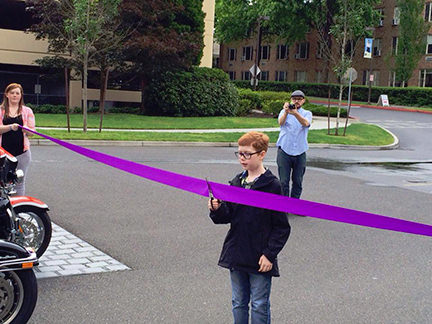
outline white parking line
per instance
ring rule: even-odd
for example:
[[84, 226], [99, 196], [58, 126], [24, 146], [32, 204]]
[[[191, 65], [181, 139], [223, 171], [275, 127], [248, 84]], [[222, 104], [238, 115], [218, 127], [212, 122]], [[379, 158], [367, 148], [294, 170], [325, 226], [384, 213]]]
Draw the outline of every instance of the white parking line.
[[59, 226], [53, 223], [52, 226], [53, 230], [50, 244], [47, 250], [39, 260], [39, 266], [34, 268], [37, 279], [44, 278], [95, 273], [126, 270], [130, 270], [130, 268], [72, 234], [68, 232]]

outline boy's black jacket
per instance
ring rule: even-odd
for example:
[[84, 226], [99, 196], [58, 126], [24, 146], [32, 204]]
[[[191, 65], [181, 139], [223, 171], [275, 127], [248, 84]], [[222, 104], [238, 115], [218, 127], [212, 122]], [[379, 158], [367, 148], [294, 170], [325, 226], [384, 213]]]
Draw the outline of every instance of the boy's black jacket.
[[[259, 266], [258, 264], [260, 257], [264, 254], [273, 264], [272, 270], [266, 273], [273, 276], [279, 276], [279, 271], [277, 261], [277, 256], [284, 246], [290, 234], [290, 227], [286, 213], [244, 205], [226, 202], [223, 202], [218, 210], [210, 213], [210, 217], [215, 224], [231, 224], [230, 228], [225, 239], [223, 247], [218, 264], [222, 267], [253, 273], [258, 273]], [[278, 179], [267, 169], [257, 180], [252, 186], [250, 190], [254, 190], [278, 194], [281, 194], [281, 187]], [[241, 187], [242, 172], [229, 182], [231, 185]]]

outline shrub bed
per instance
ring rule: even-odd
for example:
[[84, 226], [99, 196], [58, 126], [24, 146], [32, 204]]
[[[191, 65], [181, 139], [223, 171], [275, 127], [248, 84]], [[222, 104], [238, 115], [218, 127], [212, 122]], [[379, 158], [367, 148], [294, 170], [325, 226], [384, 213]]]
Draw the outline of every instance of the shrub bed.
[[159, 80], [153, 80], [148, 91], [149, 113], [156, 115], [187, 117], [204, 116], [232, 116], [238, 108], [238, 93], [236, 88], [233, 83], [229, 80], [228, 75], [220, 69], [215, 69], [196, 67], [190, 71], [170, 72], [164, 73]]
[[[377, 103], [380, 95], [385, 93], [389, 98], [390, 104], [395, 105], [402, 105], [417, 106], [432, 107], [432, 89], [423, 87], [409, 87], [405, 88], [397, 87], [381, 87], [373, 86], [371, 89], [371, 102]], [[310, 96], [328, 98], [328, 91], [330, 88], [330, 97], [337, 100], [339, 96], [339, 84], [333, 84], [305, 83], [264, 81], [260, 81], [257, 88], [260, 91], [268, 91], [291, 92], [297, 89], [300, 89], [305, 92], [306, 96]], [[364, 85], [352, 85], [353, 100], [367, 102], [368, 98], [369, 87]], [[245, 81], [235, 80], [234, 83], [238, 88], [245, 89], [251, 89], [249, 81]], [[343, 92], [343, 99], [347, 101], [348, 93], [348, 89], [346, 86]]]
[[[277, 118], [286, 100], [274, 100], [266, 102], [263, 108], [263, 112], [267, 113], [272, 115], [272, 116]], [[303, 104], [303, 108], [312, 112], [313, 116], [328, 116], [328, 108], [325, 106], [308, 103]], [[330, 117], [337, 117], [337, 107], [331, 107], [330, 112]], [[347, 109], [341, 109], [340, 113], [340, 117], [347, 117]]]

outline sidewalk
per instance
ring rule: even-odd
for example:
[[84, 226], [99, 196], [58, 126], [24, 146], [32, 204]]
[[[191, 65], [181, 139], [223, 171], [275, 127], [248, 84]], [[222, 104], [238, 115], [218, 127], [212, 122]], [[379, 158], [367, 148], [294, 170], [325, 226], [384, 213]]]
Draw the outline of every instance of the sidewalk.
[[[363, 104], [353, 103], [352, 102], [351, 107], [360, 108], [369, 108], [387, 110], [401, 111], [412, 112], [416, 112], [428, 114], [432, 114], [432, 111], [428, 111], [409, 107], [409, 108], [402, 106], [395, 105], [387, 106], [381, 106], [374, 104]], [[324, 99], [320, 100], [316, 99], [311, 99], [313, 100], [309, 100], [310, 103], [317, 104], [327, 105], [328, 101]], [[330, 105], [333, 106], [338, 106], [338, 101], [331, 99], [330, 101]], [[348, 106], [348, 102], [346, 101], [342, 101], [342, 105], [343, 107], [347, 107]]]
[[[272, 127], [268, 128], [242, 128], [220, 129], [112, 129], [104, 128], [103, 131], [105, 132], [116, 131], [139, 132], [181, 133], [223, 133], [240, 132], [257, 131], [268, 132], [275, 131], [279, 132], [280, 128], [278, 127]], [[317, 116], [313, 118], [312, 124], [310, 129], [327, 129], [328, 125], [327, 117]], [[66, 130], [66, 128], [48, 127], [37, 127], [38, 130]], [[339, 118], [339, 127], [344, 127], [345, 123], [345, 118]], [[331, 118], [330, 125], [331, 128], [336, 126], [336, 118]], [[351, 118], [348, 122], [348, 126], [349, 125], [357, 120]], [[88, 131], [98, 131], [98, 128], [88, 128]], [[82, 128], [71, 128], [71, 130], [82, 130]], [[275, 118], [275, 125], [277, 125], [277, 121]]]

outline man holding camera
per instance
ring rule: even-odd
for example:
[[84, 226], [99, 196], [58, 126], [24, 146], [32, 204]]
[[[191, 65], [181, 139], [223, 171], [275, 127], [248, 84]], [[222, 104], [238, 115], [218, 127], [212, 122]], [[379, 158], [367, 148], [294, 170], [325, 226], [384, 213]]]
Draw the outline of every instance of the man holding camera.
[[[305, 95], [301, 90], [297, 90], [291, 93], [291, 101], [284, 104], [283, 108], [279, 114], [278, 120], [280, 127], [280, 133], [276, 144], [278, 148], [277, 155], [277, 161], [279, 176], [283, 194], [295, 198], [300, 198], [302, 191], [302, 182], [306, 167], [306, 152], [308, 149], [307, 137], [309, 128], [312, 122], [312, 113], [302, 108], [302, 106], [305, 102]], [[290, 192], [290, 179], [292, 182], [292, 187]]]

